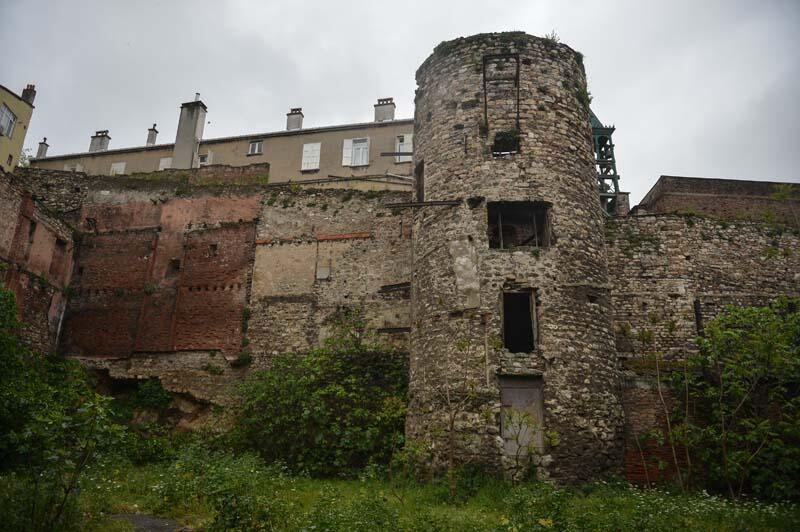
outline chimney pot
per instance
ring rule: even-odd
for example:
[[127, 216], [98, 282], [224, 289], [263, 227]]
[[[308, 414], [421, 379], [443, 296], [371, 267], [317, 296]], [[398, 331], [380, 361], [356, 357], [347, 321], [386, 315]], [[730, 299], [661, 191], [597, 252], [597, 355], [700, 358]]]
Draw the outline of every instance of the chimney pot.
[[98, 130], [91, 138], [90, 142], [89, 151], [90, 152], [107, 151], [111, 138], [108, 130]]
[[156, 128], [156, 123], [154, 123], [152, 127], [153, 128], [148, 129], [148, 133], [147, 137], [146, 146], [151, 146], [155, 145], [157, 137], [158, 131]]
[[302, 112], [302, 108], [291, 108], [289, 113], [287, 113], [287, 125], [286, 127], [287, 131], [299, 130], [302, 129], [303, 120], [304, 116]]
[[28, 103], [28, 104], [32, 106], [36, 95], [35, 85], [31, 84], [28, 84], [25, 89], [24, 88], [21, 95], [21, 99]]
[[45, 158], [47, 155], [47, 151], [49, 146], [47, 142], [47, 138], [45, 136], [42, 141], [39, 144], [37, 152], [36, 158]]
[[395, 119], [395, 109], [396, 107], [392, 97], [387, 98], [379, 98], [377, 102], [374, 106], [375, 110], [375, 122], [391, 121]]

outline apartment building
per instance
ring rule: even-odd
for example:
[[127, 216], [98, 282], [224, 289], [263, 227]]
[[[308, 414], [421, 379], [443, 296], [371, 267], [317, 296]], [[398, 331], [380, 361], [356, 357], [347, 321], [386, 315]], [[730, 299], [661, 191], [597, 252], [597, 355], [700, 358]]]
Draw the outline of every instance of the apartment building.
[[46, 169], [84, 172], [91, 175], [113, 175], [145, 173], [172, 168], [195, 168], [208, 165], [244, 166], [256, 163], [270, 163], [270, 182], [315, 180], [340, 177], [407, 176], [411, 174], [411, 152], [413, 148], [413, 119], [395, 119], [395, 104], [392, 98], [381, 98], [374, 106], [374, 121], [312, 128], [303, 128], [304, 115], [301, 108], [293, 108], [287, 113], [286, 130], [208, 139], [202, 137], [208, 109], [198, 96], [195, 100], [182, 104], [175, 143], [158, 144], [156, 123], [148, 131], [145, 145], [131, 148], [110, 149], [111, 137], [108, 130], [99, 130], [91, 137], [88, 152], [47, 156], [47, 146], [41, 146], [36, 158], [31, 160], [31, 166]]
[[[36, 93], [34, 85], [28, 84], [20, 96], [0, 84], [0, 168], [7, 172], [11, 172], [18, 163], [24, 141], [34, 108], [33, 104]], [[46, 139], [42, 142], [46, 144]]]

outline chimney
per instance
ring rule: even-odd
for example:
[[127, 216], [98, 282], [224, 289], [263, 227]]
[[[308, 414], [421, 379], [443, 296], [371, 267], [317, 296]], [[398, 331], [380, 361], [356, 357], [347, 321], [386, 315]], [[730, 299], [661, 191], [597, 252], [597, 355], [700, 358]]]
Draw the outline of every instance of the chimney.
[[148, 133], [147, 137], [146, 146], [151, 146], [155, 145], [158, 132], [156, 128], [156, 124], [154, 123], [152, 127], [153, 128], [148, 129]]
[[207, 108], [200, 98], [200, 94], [196, 93], [194, 101], [182, 104], [173, 152], [172, 168], [179, 169], [186, 169], [199, 167], [198, 151], [204, 128]]
[[100, 130], [95, 133], [91, 138], [89, 149], [88, 151], [90, 152], [107, 151], [111, 138], [108, 130]]
[[47, 138], [45, 136], [42, 141], [39, 143], [36, 158], [44, 158], [47, 156], [47, 152], [49, 145], [47, 142]]
[[36, 95], [35, 85], [31, 84], [28, 84], [25, 89], [24, 88], [21, 95], [21, 99], [28, 103], [28, 104], [32, 106]]
[[302, 129], [302, 124], [304, 116], [302, 112], [302, 108], [291, 108], [289, 113], [287, 113], [287, 125], [286, 127], [287, 131], [299, 130]]
[[388, 98], [379, 98], [378, 103], [374, 105], [375, 111], [375, 122], [392, 121], [395, 117], [395, 105], [392, 97]]

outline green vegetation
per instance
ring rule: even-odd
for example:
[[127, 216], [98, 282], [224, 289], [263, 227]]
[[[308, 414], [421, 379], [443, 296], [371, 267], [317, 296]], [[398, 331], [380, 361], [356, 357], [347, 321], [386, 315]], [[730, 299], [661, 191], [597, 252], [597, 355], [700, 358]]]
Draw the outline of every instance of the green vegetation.
[[345, 310], [340, 313], [334, 325], [335, 333], [322, 348], [314, 349], [304, 356], [287, 354], [277, 358], [270, 369], [252, 375], [240, 388], [242, 404], [238, 411], [234, 436], [240, 448], [255, 451], [269, 462], [282, 461], [294, 473], [309, 473], [316, 476], [352, 475], [370, 463], [387, 463], [393, 451], [402, 447], [405, 416], [408, 366], [405, 354], [385, 349], [374, 342], [366, 332], [366, 326], [358, 311]]
[[683, 495], [652, 489], [638, 489], [622, 483], [593, 483], [577, 489], [557, 489], [545, 483], [530, 483], [513, 486], [501, 481], [463, 475], [458, 479], [463, 495], [456, 503], [449, 503], [447, 483], [439, 482], [422, 484], [404, 480], [389, 481], [367, 470], [357, 479], [314, 479], [290, 476], [279, 467], [268, 466], [252, 454], [238, 456], [188, 445], [172, 463], [134, 467], [124, 464], [100, 464], [89, 471], [82, 484], [81, 508], [91, 522], [100, 523], [106, 514], [139, 513], [169, 517], [194, 528], [208, 530], [320, 530], [348, 532], [381, 530], [426, 531], [459, 531], [596, 530], [619, 531], [729, 530], [788, 530], [800, 527], [800, 512], [796, 506], [784, 503], [735, 502], [705, 494]]
[[749, 494], [768, 500], [800, 500], [800, 346], [800, 300], [780, 299], [766, 307], [730, 307], [705, 327], [705, 336], [699, 340], [700, 352], [687, 360], [686, 370], [672, 375], [676, 389], [683, 398], [682, 408], [678, 410], [670, 440], [690, 451], [681, 467], [681, 482], [688, 485], [697, 466], [703, 471], [705, 486], [733, 497]]
[[[0, 289], [0, 523], [8, 530], [131, 530], [131, 525], [111, 519], [114, 514], [141, 514], [168, 517], [197, 530], [371, 531], [375, 530], [440, 531], [607, 530], [611, 531], [736, 530], [800, 530], [800, 507], [787, 501], [800, 499], [800, 398], [800, 302], [782, 299], [767, 307], [732, 308], [706, 325], [699, 355], [685, 362], [656, 363], [658, 384], [673, 385], [679, 406], [660, 440], [689, 453], [677, 461], [680, 478], [659, 488], [636, 488], [619, 481], [599, 482], [566, 489], [531, 480], [512, 483], [492, 478], [474, 464], [457, 465], [447, 477], [420, 483], [415, 467], [415, 448], [402, 449], [408, 372], [406, 356], [376, 344], [358, 311], [342, 311], [331, 327], [332, 334], [326, 345], [303, 356], [286, 354], [267, 371], [257, 372], [241, 386], [242, 404], [227, 416], [231, 428], [177, 436], [165, 422], [172, 415], [173, 399], [156, 378], [126, 384], [126, 391], [113, 400], [93, 392], [78, 363], [33, 354], [19, 342], [14, 295]], [[622, 324], [620, 334], [631, 335], [630, 324]], [[778, 502], [769, 503], [747, 498], [748, 494]], [[719, 495], [695, 491], [703, 486]]]

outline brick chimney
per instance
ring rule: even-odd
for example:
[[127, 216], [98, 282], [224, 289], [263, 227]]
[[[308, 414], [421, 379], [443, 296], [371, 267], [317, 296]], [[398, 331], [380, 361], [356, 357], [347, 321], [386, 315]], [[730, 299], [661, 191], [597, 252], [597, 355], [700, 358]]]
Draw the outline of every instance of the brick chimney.
[[49, 145], [47, 142], [47, 138], [45, 136], [42, 141], [39, 143], [36, 158], [44, 158], [47, 156], [47, 152]]
[[32, 106], [36, 95], [35, 85], [31, 84], [28, 84], [25, 89], [24, 88], [21, 95], [21, 99], [28, 103], [28, 104]]
[[302, 112], [302, 108], [291, 108], [289, 113], [287, 113], [287, 125], [286, 127], [287, 131], [299, 130], [302, 129], [302, 125], [304, 116]]
[[156, 144], [156, 140], [158, 132], [156, 128], [156, 124], [154, 123], [152, 127], [153, 128], [148, 129], [148, 133], [147, 137], [146, 146], [152, 146]]
[[391, 121], [395, 119], [395, 104], [392, 97], [388, 98], [379, 98], [378, 103], [374, 105], [375, 111], [375, 122]]
[[198, 152], [200, 143], [202, 139], [207, 109], [206, 105], [200, 100], [200, 94], [196, 93], [194, 101], [188, 102], [182, 104], [173, 152], [172, 168], [178, 169], [199, 168], [199, 161]]
[[107, 151], [111, 138], [108, 130], [99, 130], [101, 131], [96, 131], [95, 135], [92, 136], [90, 141], [89, 152]]

